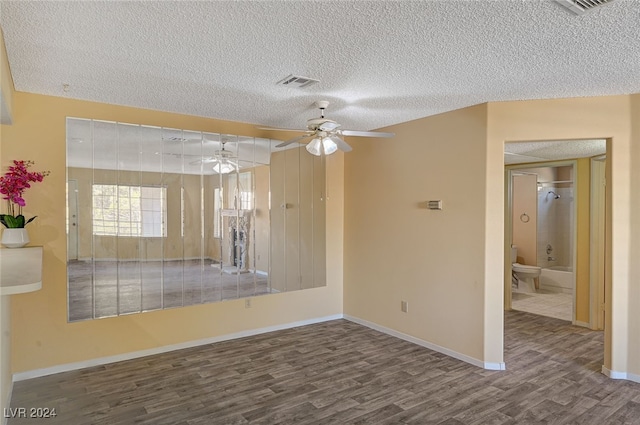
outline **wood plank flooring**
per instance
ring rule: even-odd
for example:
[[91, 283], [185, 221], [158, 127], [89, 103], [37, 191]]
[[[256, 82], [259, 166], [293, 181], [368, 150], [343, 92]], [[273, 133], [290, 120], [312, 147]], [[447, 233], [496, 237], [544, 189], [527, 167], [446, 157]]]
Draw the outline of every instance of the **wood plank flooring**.
[[185, 425], [223, 424], [469, 424], [640, 424], [640, 384], [609, 379], [600, 373], [603, 357], [603, 335], [556, 319], [512, 311], [505, 314], [505, 355], [508, 371], [487, 371], [421, 347], [344, 320], [333, 321], [34, 379], [15, 383], [11, 408], [56, 408], [57, 417], [51, 419], [11, 418], [9, 425], [25, 424], [106, 425], [124, 424]]
[[271, 292], [270, 284], [266, 275], [252, 273], [230, 274], [223, 272], [216, 263], [207, 259], [202, 260], [148, 261], [95, 261], [97, 262], [72, 261], [67, 264], [68, 278], [69, 321], [74, 321], [176, 307], [215, 302], [226, 300], [267, 294]]

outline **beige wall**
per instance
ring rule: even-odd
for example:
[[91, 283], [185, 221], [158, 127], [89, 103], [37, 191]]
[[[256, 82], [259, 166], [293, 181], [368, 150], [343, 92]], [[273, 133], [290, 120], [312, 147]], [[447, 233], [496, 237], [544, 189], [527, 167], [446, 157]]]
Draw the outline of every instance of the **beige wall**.
[[[498, 281], [488, 280], [485, 268], [486, 220], [486, 137], [487, 105], [479, 105], [386, 128], [396, 134], [392, 140], [351, 139], [354, 150], [346, 156], [345, 195], [345, 314], [389, 328], [480, 361], [502, 363], [502, 274]], [[443, 200], [443, 211], [426, 210], [425, 202], [429, 200]], [[401, 312], [401, 300], [409, 301], [409, 313]], [[495, 299], [487, 299], [488, 286], [493, 286], [492, 295]], [[484, 326], [495, 327], [489, 339]], [[503, 205], [501, 188], [498, 206]]]
[[630, 253], [631, 269], [629, 275], [630, 286], [627, 301], [629, 305], [629, 326], [628, 330], [629, 342], [629, 364], [628, 371], [635, 375], [636, 381], [640, 381], [640, 263], [640, 147], [640, 94], [636, 94], [631, 97], [631, 131], [632, 135], [631, 146], [631, 160], [633, 165], [631, 169], [630, 186], [631, 201], [629, 206], [632, 212], [631, 216], [630, 235], [631, 240]]
[[[637, 316], [640, 306], [629, 302], [630, 288], [639, 283], [630, 281], [632, 273], [637, 273], [637, 267], [629, 261], [630, 247], [640, 244], [637, 223], [632, 228], [631, 204], [639, 202], [640, 191], [631, 193], [631, 166], [640, 160], [631, 143], [630, 125], [631, 121], [630, 96], [609, 96], [593, 98], [563, 99], [490, 103], [488, 141], [490, 148], [489, 169], [503, 169], [502, 150], [504, 143], [510, 141], [559, 140], [598, 138], [606, 138], [611, 140], [608, 158], [610, 165], [608, 169], [608, 246], [612, 247], [607, 268], [607, 284], [610, 288], [607, 297], [607, 315], [605, 330], [605, 367], [614, 371], [629, 371], [629, 318], [630, 308]], [[496, 174], [489, 177], [487, 181], [488, 192], [497, 194], [494, 202], [487, 202], [488, 215], [503, 223], [504, 208], [498, 199], [502, 197], [503, 177]], [[486, 254], [489, 259], [504, 255], [504, 277], [509, 276], [507, 257], [508, 241], [499, 238], [495, 237], [487, 247]]]
[[538, 208], [537, 201], [537, 175], [513, 175], [512, 198], [512, 244], [517, 247], [518, 262], [522, 264], [535, 266], [537, 263], [537, 215]]
[[244, 301], [236, 300], [69, 324], [66, 320], [65, 149], [65, 117], [70, 116], [214, 132], [264, 137], [278, 137], [259, 132], [253, 125], [32, 94], [16, 92], [14, 96], [15, 125], [2, 127], [2, 165], [15, 158], [35, 160], [38, 169], [51, 170], [51, 175], [41, 184], [33, 187], [27, 194], [26, 213], [39, 216], [29, 227], [32, 244], [44, 246], [42, 291], [12, 297], [12, 369], [14, 373], [159, 347], [238, 332], [334, 315], [342, 313], [342, 285], [343, 203], [342, 198], [343, 154], [332, 155], [327, 161], [328, 181], [333, 197], [327, 204], [327, 227], [332, 230], [327, 236], [327, 287], [284, 293], [255, 298], [251, 309], [244, 309]]

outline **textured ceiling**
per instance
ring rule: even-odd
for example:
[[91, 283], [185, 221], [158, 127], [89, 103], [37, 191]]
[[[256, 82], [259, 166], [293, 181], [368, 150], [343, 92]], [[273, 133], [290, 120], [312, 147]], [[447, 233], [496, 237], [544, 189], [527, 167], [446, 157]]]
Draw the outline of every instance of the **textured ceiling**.
[[279, 141], [233, 135], [206, 133], [148, 126], [73, 118], [67, 118], [67, 165], [71, 167], [187, 174], [216, 174], [213, 169], [214, 164], [206, 161], [217, 157], [222, 147], [232, 155], [231, 159], [240, 169], [269, 164], [271, 155]]
[[565, 159], [573, 159], [594, 157], [606, 154], [606, 140], [602, 139], [596, 139], [592, 140], [550, 141], [524, 142], [517, 142], [505, 143], [505, 155], [504, 153], [505, 164], [517, 164], [555, 161]]
[[[130, 1], [0, 1], [0, 20], [16, 90], [196, 115], [278, 127], [301, 128], [307, 119], [318, 115], [313, 104], [318, 99], [332, 102], [325, 114], [348, 129], [370, 130], [488, 101], [640, 93], [640, 0], [618, 0], [578, 17], [552, 1], [275, 1]], [[275, 83], [290, 74], [316, 78], [321, 82], [306, 88], [282, 87]]]

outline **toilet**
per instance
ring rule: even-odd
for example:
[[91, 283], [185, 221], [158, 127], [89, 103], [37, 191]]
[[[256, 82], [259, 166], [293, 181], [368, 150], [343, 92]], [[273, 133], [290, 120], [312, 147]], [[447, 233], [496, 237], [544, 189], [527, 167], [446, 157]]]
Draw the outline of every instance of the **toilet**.
[[536, 292], [539, 285], [538, 279], [541, 273], [541, 267], [524, 265], [517, 263], [517, 246], [512, 245], [511, 251], [512, 273], [517, 280], [518, 292], [529, 292], [531, 293]]

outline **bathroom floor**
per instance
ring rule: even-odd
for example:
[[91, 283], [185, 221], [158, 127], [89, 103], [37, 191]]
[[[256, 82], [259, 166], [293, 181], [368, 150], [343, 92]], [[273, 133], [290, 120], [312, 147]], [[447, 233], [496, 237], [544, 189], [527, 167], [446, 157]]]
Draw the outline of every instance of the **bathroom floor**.
[[512, 294], [512, 309], [530, 313], [559, 319], [568, 321], [572, 321], [572, 313], [573, 307], [571, 294], [547, 292], [543, 290], [537, 293], [519, 292], [513, 289]]

